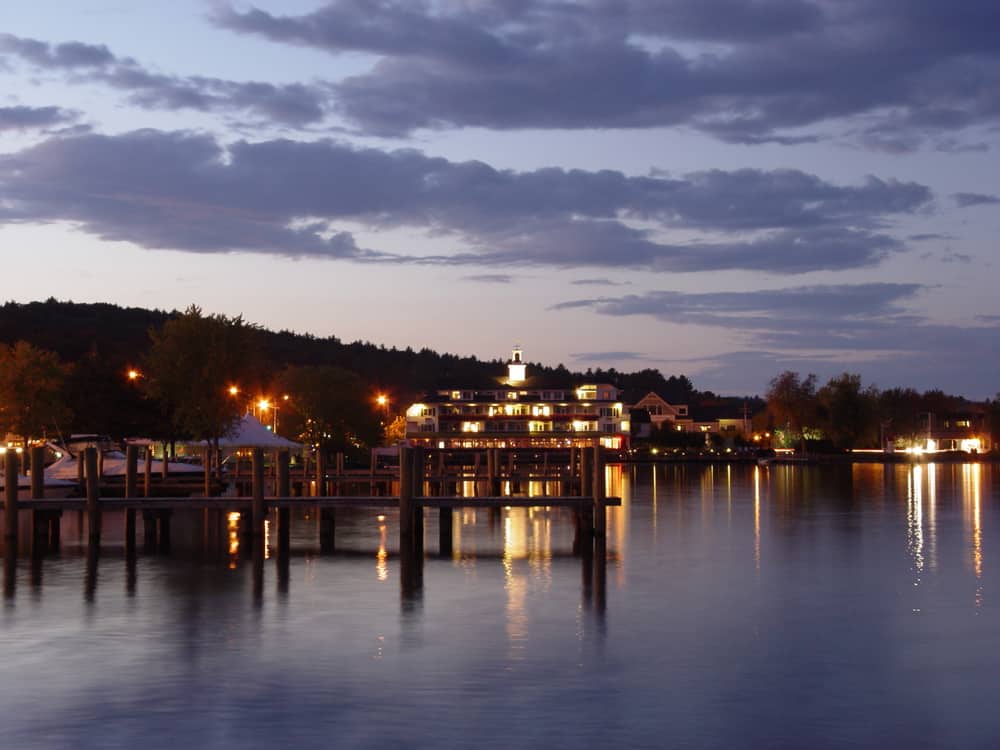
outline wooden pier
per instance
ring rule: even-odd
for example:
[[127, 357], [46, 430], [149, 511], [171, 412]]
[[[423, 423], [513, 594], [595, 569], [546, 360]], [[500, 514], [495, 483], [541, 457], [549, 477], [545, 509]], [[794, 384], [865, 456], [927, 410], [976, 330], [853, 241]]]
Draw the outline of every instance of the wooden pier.
[[[279, 550], [288, 538], [289, 512], [295, 508], [318, 509], [320, 520], [320, 546], [322, 551], [333, 551], [337, 508], [371, 507], [399, 510], [400, 554], [422, 551], [425, 508], [440, 511], [440, 547], [450, 549], [453, 525], [452, 512], [459, 508], [562, 507], [573, 509], [587, 547], [606, 536], [606, 506], [620, 504], [620, 498], [605, 497], [604, 462], [600, 448], [572, 451], [569, 467], [549, 467], [546, 461], [542, 470], [515, 471], [512, 459], [505, 468], [502, 454], [494, 449], [487, 453], [486, 472], [480, 471], [478, 457], [473, 471], [447, 471], [442, 450], [400, 447], [398, 472], [377, 474], [373, 471], [347, 474], [338, 459], [338, 473], [329, 474], [322, 461], [317, 462], [314, 480], [298, 482], [296, 494], [292, 490], [289, 451], [276, 451], [272, 481], [266, 481], [264, 453], [260, 448], [252, 450], [249, 496], [212, 495], [207, 471], [204, 495], [155, 497], [150, 491], [148, 471], [140, 493], [137, 446], [127, 446], [123, 494], [102, 495], [98, 451], [88, 447], [82, 454], [83, 493], [81, 497], [45, 498], [42, 471], [31, 471], [31, 499], [18, 499], [19, 456], [14, 450], [5, 453], [4, 529], [6, 547], [17, 546], [19, 511], [31, 512], [32, 541], [58, 550], [60, 514], [70, 510], [85, 514], [88, 546], [100, 549], [102, 515], [113, 512], [125, 513], [125, 549], [130, 556], [136, 551], [136, 514], [141, 511], [146, 544], [169, 544], [171, 511], [193, 509], [218, 514], [241, 513], [241, 527], [252, 537], [261, 537], [272, 510], [277, 514]], [[563, 493], [528, 496], [514, 491], [536, 481], [544, 487], [557, 482]], [[375, 489], [377, 480], [386, 491], [366, 495], [340, 494], [351, 485]], [[459, 495], [458, 489], [469, 482], [489, 488], [483, 496]], [[42, 448], [31, 448], [30, 466], [42, 466]], [[505, 485], [512, 494], [501, 494]]]

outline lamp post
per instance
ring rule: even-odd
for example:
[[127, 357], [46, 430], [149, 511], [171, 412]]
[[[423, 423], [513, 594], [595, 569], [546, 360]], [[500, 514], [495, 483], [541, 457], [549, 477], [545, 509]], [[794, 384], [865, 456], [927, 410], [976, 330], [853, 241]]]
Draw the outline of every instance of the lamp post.
[[266, 398], [262, 398], [257, 402], [257, 406], [260, 410], [262, 414], [266, 414], [270, 409], [272, 417], [272, 432], [276, 432], [277, 418], [277, 411], [278, 407], [276, 405], [272, 404], [270, 400]]

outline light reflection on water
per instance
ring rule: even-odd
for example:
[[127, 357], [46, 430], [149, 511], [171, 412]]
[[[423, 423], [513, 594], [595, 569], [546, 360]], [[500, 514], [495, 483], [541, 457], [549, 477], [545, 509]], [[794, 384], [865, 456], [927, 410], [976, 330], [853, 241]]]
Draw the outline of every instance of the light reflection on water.
[[607, 574], [579, 553], [572, 513], [556, 509], [463, 509], [455, 513], [451, 555], [438, 556], [437, 512], [426, 514], [425, 555], [415, 580], [403, 574], [395, 513], [360, 510], [338, 512], [336, 552], [320, 555], [315, 515], [293, 517], [290, 555], [283, 560], [274, 537], [268, 540], [266, 563], [239, 534], [238, 519], [228, 519], [219, 531], [217, 554], [205, 550], [198, 518], [177, 521], [170, 555], [143, 552], [131, 565], [120, 550], [121, 520], [109, 515], [101, 558], [87, 559], [83, 526], [76, 514], [65, 514], [60, 555], [6, 560], [6, 595], [0, 615], [4, 747], [347, 747], [509, 747], [528, 743], [548, 747], [995, 747], [1000, 728], [992, 694], [1000, 665], [1000, 630], [989, 563], [1000, 534], [990, 511], [1000, 502], [1000, 477], [992, 464], [833, 467], [685, 465], [607, 467], [608, 494], [623, 497], [622, 507], [608, 509]]

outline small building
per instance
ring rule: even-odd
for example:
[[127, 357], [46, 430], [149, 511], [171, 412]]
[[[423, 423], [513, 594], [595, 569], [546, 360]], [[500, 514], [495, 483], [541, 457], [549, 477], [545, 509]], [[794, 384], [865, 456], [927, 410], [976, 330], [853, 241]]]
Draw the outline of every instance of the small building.
[[520, 346], [515, 346], [507, 366], [507, 375], [496, 378], [496, 384], [485, 388], [453, 388], [430, 393], [420, 402], [412, 404], [406, 411], [406, 437], [412, 444], [448, 448], [558, 448], [600, 445], [615, 450], [628, 447], [629, 418], [617, 387], [606, 383], [567, 383], [561, 386], [541, 385], [530, 376]]
[[644, 410], [649, 414], [650, 422], [654, 428], [660, 428], [665, 424], [672, 426], [678, 423], [682, 424], [689, 421], [688, 405], [675, 405], [668, 402], [664, 398], [654, 391], [650, 391], [636, 402], [630, 405], [631, 410]]
[[963, 451], [969, 453], [977, 453], [991, 450], [992, 441], [987, 422], [987, 416], [984, 410], [947, 413], [937, 416], [929, 415], [929, 431], [926, 450], [935, 451]]

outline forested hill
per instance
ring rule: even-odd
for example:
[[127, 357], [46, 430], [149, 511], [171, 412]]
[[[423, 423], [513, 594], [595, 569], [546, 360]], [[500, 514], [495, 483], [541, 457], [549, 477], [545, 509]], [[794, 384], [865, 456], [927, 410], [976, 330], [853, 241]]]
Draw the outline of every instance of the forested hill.
[[[344, 343], [335, 337], [322, 338], [285, 331], [275, 332], [262, 329], [257, 332], [261, 361], [258, 386], [267, 387], [267, 379], [287, 365], [335, 365], [356, 372], [375, 387], [392, 391], [398, 403], [439, 387], [484, 387], [494, 383], [497, 376], [504, 373], [504, 358], [487, 361], [426, 350], [396, 349], [365, 342]], [[9, 302], [0, 307], [0, 341], [8, 345], [20, 339], [56, 353], [64, 363], [85, 363], [88, 369], [113, 377], [131, 366], [140, 366], [150, 343], [149, 330], [158, 328], [176, 312], [121, 307], [106, 303], [86, 304], [51, 300], [23, 304]], [[714, 394], [697, 392], [687, 376], [664, 377], [658, 370], [650, 369], [624, 374], [613, 369], [572, 372], [560, 364], [555, 367], [531, 364], [529, 371], [540, 385], [558, 385], [585, 380], [612, 383], [634, 395], [656, 390], [671, 403], [692, 403]]]

